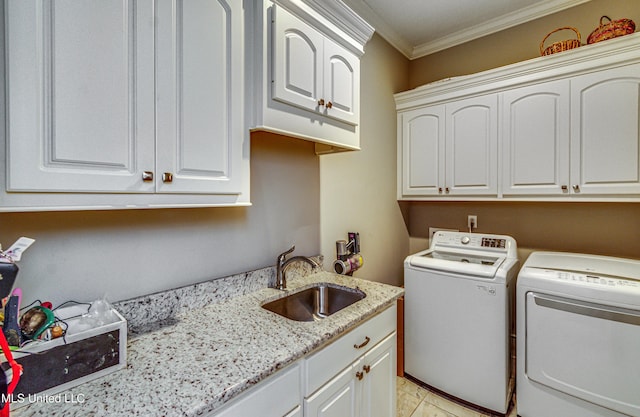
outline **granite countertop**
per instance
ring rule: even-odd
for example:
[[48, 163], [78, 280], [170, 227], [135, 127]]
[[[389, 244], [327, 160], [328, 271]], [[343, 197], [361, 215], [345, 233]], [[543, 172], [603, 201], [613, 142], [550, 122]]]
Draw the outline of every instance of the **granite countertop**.
[[360, 322], [387, 308], [404, 293], [402, 288], [322, 271], [306, 276], [289, 279], [287, 292], [299, 290], [319, 282], [335, 283], [364, 291], [366, 295], [364, 299], [318, 322], [295, 322], [260, 308], [262, 304], [283, 296], [283, 292], [270, 288], [262, 288], [248, 294], [237, 296], [196, 309], [180, 312], [176, 317], [153, 329], [129, 337], [126, 368], [61, 393], [67, 401], [58, 402], [37, 402], [11, 411], [15, 416], [199, 416], [220, 408], [223, 404], [270, 375], [347, 331]]

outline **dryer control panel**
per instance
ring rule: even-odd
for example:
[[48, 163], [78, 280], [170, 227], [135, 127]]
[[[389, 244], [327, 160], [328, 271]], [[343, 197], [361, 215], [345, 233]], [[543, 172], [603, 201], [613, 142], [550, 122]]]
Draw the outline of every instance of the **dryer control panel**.
[[601, 276], [570, 271], [544, 270], [545, 275], [549, 278], [563, 281], [572, 282], [577, 284], [581, 283], [588, 284], [595, 284], [600, 286], [613, 287], [623, 287], [640, 288], [640, 282], [635, 280], [605, 276]]

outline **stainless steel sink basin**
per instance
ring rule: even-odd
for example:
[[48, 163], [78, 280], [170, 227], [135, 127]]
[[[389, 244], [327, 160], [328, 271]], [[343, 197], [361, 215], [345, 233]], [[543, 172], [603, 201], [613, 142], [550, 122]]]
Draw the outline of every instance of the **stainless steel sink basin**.
[[292, 320], [299, 321], [316, 321], [324, 318], [364, 298], [366, 294], [360, 290], [332, 284], [328, 284], [322, 283], [310, 288], [290, 294], [284, 297], [262, 305], [263, 308], [270, 311]]

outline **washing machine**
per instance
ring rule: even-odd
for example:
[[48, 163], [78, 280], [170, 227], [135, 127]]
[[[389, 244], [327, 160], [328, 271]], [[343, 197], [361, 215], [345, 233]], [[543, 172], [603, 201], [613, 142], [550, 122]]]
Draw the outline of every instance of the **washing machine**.
[[534, 252], [527, 260], [519, 274], [517, 284], [517, 408], [520, 417], [605, 417], [640, 416], [640, 261], [592, 255], [551, 252]]
[[405, 373], [410, 377], [451, 396], [485, 409], [505, 414], [509, 406], [513, 384], [510, 348], [510, 334], [516, 331], [512, 313], [515, 293], [515, 280], [519, 266], [516, 242], [511, 236], [439, 231], [434, 235], [429, 249], [407, 257], [404, 263], [405, 281]]

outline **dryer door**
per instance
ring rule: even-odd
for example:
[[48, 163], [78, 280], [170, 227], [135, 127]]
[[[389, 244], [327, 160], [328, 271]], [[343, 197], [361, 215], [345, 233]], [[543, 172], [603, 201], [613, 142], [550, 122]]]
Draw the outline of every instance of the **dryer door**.
[[526, 294], [526, 337], [525, 370], [527, 378], [556, 390], [627, 415], [640, 416], [640, 397], [637, 392], [640, 385], [640, 362], [638, 358], [640, 350], [640, 311], [609, 306], [533, 292]]

